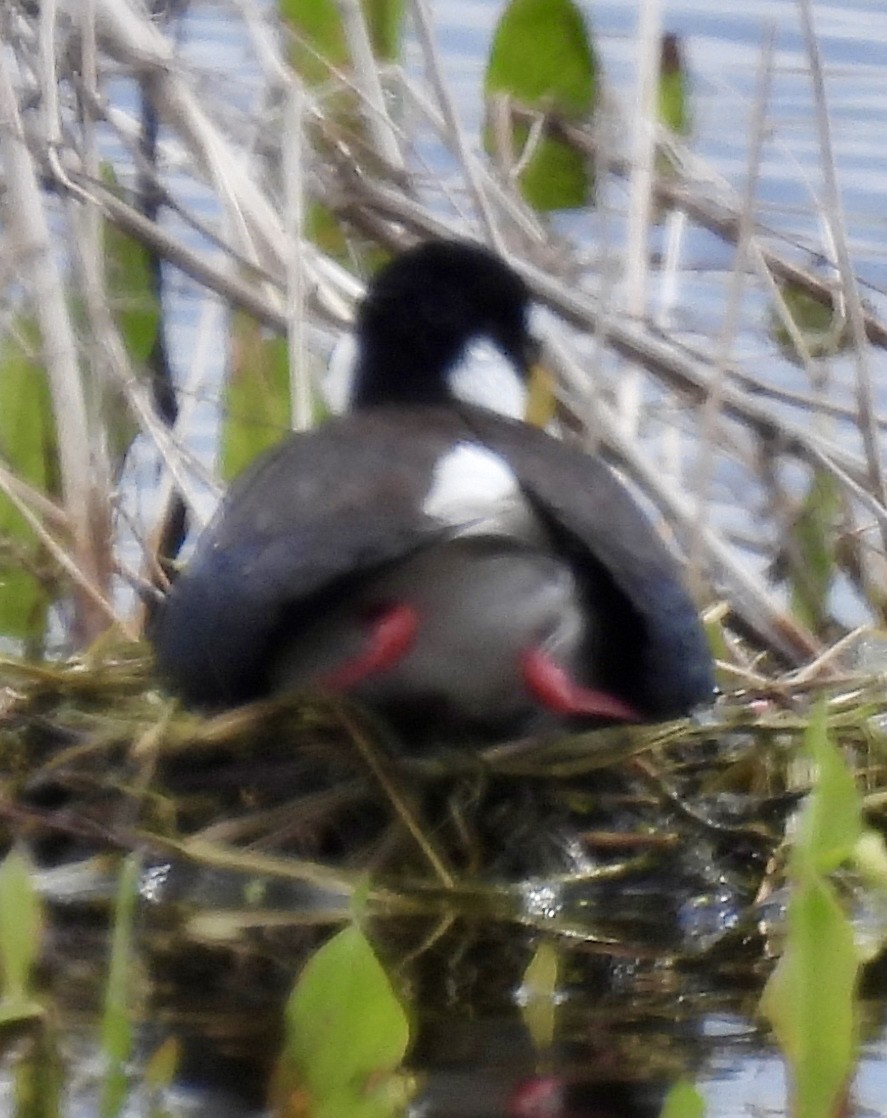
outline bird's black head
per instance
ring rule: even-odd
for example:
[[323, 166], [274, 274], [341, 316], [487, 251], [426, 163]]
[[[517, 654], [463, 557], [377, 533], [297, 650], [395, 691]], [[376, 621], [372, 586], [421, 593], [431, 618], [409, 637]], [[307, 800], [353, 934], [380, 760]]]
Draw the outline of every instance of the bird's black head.
[[481, 339], [493, 342], [524, 380], [539, 347], [526, 325], [531, 298], [524, 282], [501, 258], [479, 245], [463, 241], [430, 241], [399, 255], [374, 277], [358, 312], [355, 332], [358, 352], [352, 404], [359, 407], [387, 403], [445, 403], [456, 395], [449, 379], [471, 342]]

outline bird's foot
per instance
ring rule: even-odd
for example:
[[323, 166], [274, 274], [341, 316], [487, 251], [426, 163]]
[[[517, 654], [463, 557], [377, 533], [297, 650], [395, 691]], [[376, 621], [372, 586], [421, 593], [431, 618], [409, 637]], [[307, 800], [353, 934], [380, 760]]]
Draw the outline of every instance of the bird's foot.
[[400, 660], [413, 644], [419, 623], [418, 614], [414, 607], [405, 603], [398, 603], [385, 607], [373, 615], [369, 624], [369, 634], [365, 648], [357, 655], [344, 661], [320, 677], [317, 682], [325, 689], [338, 692], [347, 692], [369, 677], [388, 669]]
[[590, 717], [627, 722], [639, 722], [643, 720], [638, 712], [629, 704], [605, 692], [587, 688], [572, 679], [567, 671], [539, 648], [530, 648], [521, 655], [521, 670], [525, 684], [535, 699], [548, 710], [565, 717]]

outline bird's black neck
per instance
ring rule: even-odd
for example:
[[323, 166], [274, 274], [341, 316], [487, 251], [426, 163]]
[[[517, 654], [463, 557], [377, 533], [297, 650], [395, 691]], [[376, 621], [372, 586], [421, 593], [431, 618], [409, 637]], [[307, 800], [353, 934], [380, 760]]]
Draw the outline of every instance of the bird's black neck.
[[443, 405], [455, 402], [448, 380], [448, 373], [462, 355], [457, 346], [444, 348], [438, 343], [433, 346], [414, 347], [410, 353], [395, 344], [377, 344], [363, 339], [356, 365], [351, 403], [353, 408], [373, 407], [384, 404], [407, 405]]

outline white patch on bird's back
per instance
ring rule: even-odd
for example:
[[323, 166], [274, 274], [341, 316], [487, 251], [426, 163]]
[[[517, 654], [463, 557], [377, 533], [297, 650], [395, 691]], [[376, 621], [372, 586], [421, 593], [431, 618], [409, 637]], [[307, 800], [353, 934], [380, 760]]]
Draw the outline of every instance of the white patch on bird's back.
[[492, 340], [486, 337], [479, 337], [471, 341], [466, 347], [461, 357], [448, 372], [447, 378], [452, 394], [465, 403], [480, 406], [514, 419], [523, 419], [526, 411], [527, 389], [524, 379], [519, 371]]
[[422, 504], [422, 510], [425, 514], [454, 528], [457, 535], [504, 535], [524, 539], [536, 539], [541, 529], [507, 460], [480, 444], [464, 441], [458, 443], [438, 460], [434, 469], [431, 485]]

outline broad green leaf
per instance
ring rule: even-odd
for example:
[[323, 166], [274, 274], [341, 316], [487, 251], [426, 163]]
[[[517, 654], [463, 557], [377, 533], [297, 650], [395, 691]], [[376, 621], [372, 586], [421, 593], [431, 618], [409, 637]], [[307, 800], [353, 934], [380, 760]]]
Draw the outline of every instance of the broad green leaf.
[[[20, 478], [42, 492], [50, 494], [57, 474], [54, 420], [45, 369], [31, 353], [36, 352], [36, 330], [23, 321], [18, 332], [25, 342], [7, 335], [0, 347], [0, 461]], [[44, 634], [49, 598], [47, 587], [31, 571], [41, 564], [43, 551], [31, 528], [4, 493], [0, 493], [0, 635], [39, 644]]]
[[[852, 334], [845, 316], [803, 288], [791, 283], [787, 283], [780, 286], [780, 296], [785, 308], [801, 335], [810, 353], [813, 358], [832, 356], [848, 348], [852, 341]], [[790, 360], [797, 361], [799, 357], [796, 345], [774, 309], [771, 314], [771, 329], [773, 337]]]
[[41, 1011], [32, 998], [31, 985], [31, 972], [39, 954], [43, 921], [40, 902], [33, 884], [31, 861], [21, 849], [14, 847], [0, 865], [0, 973], [2, 977], [2, 999], [0, 1003], [0, 1023], [32, 1016]]
[[841, 906], [833, 886], [824, 875], [852, 857], [862, 833], [861, 804], [853, 776], [827, 735], [825, 704], [820, 702], [811, 715], [806, 741], [816, 766], [816, 782], [801, 815], [789, 865], [791, 892], [788, 908], [785, 950], [764, 991], [761, 1008], [772, 1024], [787, 1064], [793, 1095], [792, 1114], [800, 1118], [834, 1118], [853, 1071], [857, 1044], [855, 997], [860, 958], [850, 923]]
[[[597, 91], [597, 62], [582, 14], [571, 0], [511, 0], [496, 29], [485, 79], [486, 98], [505, 93], [522, 106], [543, 110], [569, 122], [583, 120], [593, 112]], [[591, 193], [593, 178], [587, 158], [556, 137], [544, 137], [520, 175], [521, 188], [528, 202], [542, 211], [585, 205]], [[531, 133], [526, 125], [517, 123], [513, 128], [513, 158], [519, 160]], [[496, 148], [489, 127], [486, 132], [487, 151]]]
[[595, 98], [597, 66], [582, 13], [571, 0], [512, 0], [505, 10], [495, 32], [485, 83], [486, 93], [509, 92], [528, 104], [541, 105], [571, 119], [580, 119], [592, 110]]
[[362, 0], [364, 10], [375, 55], [379, 60], [395, 61], [400, 57], [404, 19], [405, 0]]
[[807, 748], [812, 755], [817, 771], [815, 783], [803, 810], [793, 848], [792, 863], [793, 872], [802, 872], [802, 864], [809, 864], [817, 873], [828, 873], [852, 857], [863, 829], [860, 800], [852, 772], [828, 737], [825, 706], [820, 701], [812, 712], [805, 739]]
[[521, 1014], [537, 1051], [543, 1052], [551, 1048], [554, 1042], [557, 994], [560, 966], [559, 954], [551, 940], [543, 939], [537, 947], [524, 973], [521, 985]]
[[672, 1085], [666, 1096], [660, 1118], [704, 1118], [706, 1104], [693, 1083], [685, 1080], [681, 1080]]
[[851, 927], [829, 882], [812, 872], [795, 885], [788, 909], [788, 935], [786, 949], [765, 989], [761, 1008], [769, 1019], [787, 1063], [793, 1101], [791, 1113], [799, 1118], [833, 1118], [839, 1111], [838, 1104], [854, 1069], [857, 1043], [855, 1004], [858, 960]]
[[676, 135], [683, 136], [689, 133], [691, 126], [689, 107], [689, 84], [681, 56], [679, 39], [674, 33], [663, 35], [658, 92], [658, 111], [659, 119], [663, 125]]
[[230, 337], [230, 361], [223, 396], [223, 416], [220, 447], [220, 473], [227, 481], [237, 475], [260, 453], [276, 443], [290, 427], [291, 402], [287, 348], [285, 339], [267, 334], [261, 325], [247, 315], [238, 312], [233, 316]]
[[823, 470], [817, 470], [814, 474], [807, 496], [791, 530], [791, 538], [795, 549], [789, 557], [789, 580], [791, 587], [793, 613], [812, 631], [821, 632], [828, 619], [828, 596], [836, 568], [835, 554], [836, 524], [841, 508], [840, 490], [835, 479]]
[[[350, 65], [349, 53], [336, 0], [278, 0], [278, 9], [282, 18], [295, 31], [291, 59], [293, 66], [308, 83], [317, 84], [327, 80], [335, 70], [348, 72]], [[363, 0], [363, 9], [376, 58], [394, 60], [399, 56], [403, 23], [404, 0]]]
[[294, 32], [291, 61], [298, 73], [310, 84], [318, 84], [328, 79], [334, 69], [344, 69], [347, 62], [347, 49], [340, 17], [334, 0], [278, 0], [278, 8], [283, 21], [290, 25]]
[[[521, 192], [528, 203], [541, 212], [559, 209], [577, 208], [588, 203], [593, 187], [593, 177], [588, 159], [557, 138], [543, 137], [538, 144], [534, 155], [520, 175]], [[521, 148], [528, 137], [527, 130], [517, 127], [514, 134]]]
[[116, 1118], [125, 1104], [127, 1092], [126, 1064], [131, 1056], [133, 1044], [132, 1011], [132, 949], [133, 923], [138, 891], [140, 860], [134, 855], [124, 860], [118, 883], [111, 943], [110, 963], [105, 995], [101, 1031], [102, 1049], [107, 1064], [102, 1090], [100, 1113], [103, 1118]]
[[327, 1118], [387, 1118], [401, 1112], [404, 1097], [393, 1074], [402, 1061], [410, 1038], [407, 1017], [367, 939], [357, 926], [349, 926], [332, 937], [309, 959], [290, 998], [286, 1011], [288, 1055], [298, 1073], [299, 1081], [310, 1097], [312, 1116]]

